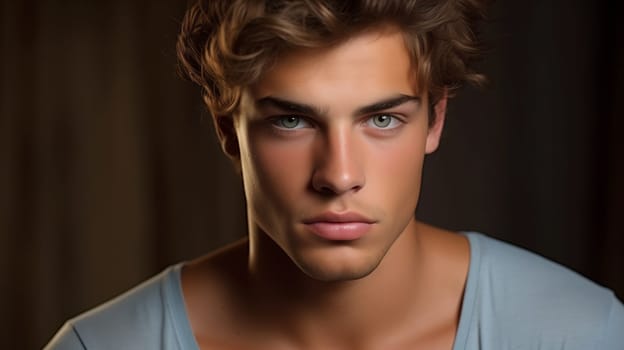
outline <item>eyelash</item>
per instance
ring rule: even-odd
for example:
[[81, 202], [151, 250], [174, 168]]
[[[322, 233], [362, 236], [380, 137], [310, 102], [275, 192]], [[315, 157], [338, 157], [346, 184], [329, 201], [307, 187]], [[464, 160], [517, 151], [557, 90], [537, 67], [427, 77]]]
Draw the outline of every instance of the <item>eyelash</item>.
[[[289, 131], [290, 130], [295, 130], [300, 129], [306, 127], [306, 126], [300, 127], [302, 126], [299, 126], [300, 123], [305, 123], [309, 125], [313, 124], [306, 118], [302, 116], [294, 115], [280, 115], [282, 116], [278, 116], [270, 118], [271, 124], [279, 130]], [[296, 127], [290, 128], [278, 125], [281, 121], [283, 121], [288, 118], [298, 118], [299, 121], [298, 127]]]
[[[396, 115], [389, 113], [380, 113], [365, 117], [362, 124], [369, 126], [376, 130], [389, 131], [398, 128], [402, 124], [406, 122], [401, 118]], [[278, 129], [286, 131], [302, 129], [315, 124], [307, 118], [303, 116], [295, 115], [283, 115], [270, 118], [271, 124]], [[393, 125], [390, 127], [381, 127], [373, 125], [374, 119], [383, 116], [391, 118], [390, 125]], [[295, 127], [289, 128], [278, 124], [287, 118], [297, 118], [299, 122]], [[300, 123], [309, 124], [301, 126]]]
[[365, 123], [372, 126], [371, 123], [374, 123], [375, 118], [382, 117], [388, 117], [390, 118], [390, 122], [389, 126], [385, 127], [373, 126], [374, 129], [379, 130], [388, 131], [393, 130], [401, 126], [404, 122], [402, 119], [395, 115], [390, 113], [379, 113], [381, 114], [376, 114], [368, 117], [365, 119]]

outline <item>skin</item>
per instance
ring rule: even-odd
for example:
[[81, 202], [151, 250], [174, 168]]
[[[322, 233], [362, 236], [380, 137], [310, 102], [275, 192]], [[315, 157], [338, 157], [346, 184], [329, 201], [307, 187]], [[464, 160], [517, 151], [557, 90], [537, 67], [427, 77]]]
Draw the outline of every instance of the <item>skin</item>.
[[[248, 207], [249, 239], [186, 265], [182, 275], [182, 287], [191, 326], [200, 348], [243, 349], [401, 349], [406, 348], [451, 349], [456, 332], [469, 260], [469, 247], [464, 237], [419, 223], [413, 217], [420, 191], [420, 181], [424, 157], [437, 149], [444, 122], [446, 97], [435, 105], [435, 122], [429, 127], [427, 94], [417, 89], [408, 54], [399, 31], [387, 29], [362, 33], [333, 47], [321, 50], [298, 50], [285, 56], [245, 93], [242, 112], [234, 118], [234, 129], [222, 129], [221, 134], [228, 153], [240, 164]], [[329, 239], [315, 232], [318, 223], [327, 227], [328, 215], [354, 214], [367, 223], [355, 239]], [[338, 233], [351, 232], [338, 224]]]

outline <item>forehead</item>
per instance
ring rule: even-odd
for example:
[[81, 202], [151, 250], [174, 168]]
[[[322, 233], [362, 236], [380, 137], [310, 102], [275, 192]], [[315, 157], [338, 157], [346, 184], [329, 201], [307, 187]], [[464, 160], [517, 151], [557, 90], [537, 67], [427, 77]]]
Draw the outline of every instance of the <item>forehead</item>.
[[256, 100], [269, 96], [280, 97], [322, 105], [329, 105], [341, 102], [361, 102], [377, 100], [386, 96], [399, 94], [418, 95], [416, 80], [412, 63], [401, 32], [385, 30], [364, 32], [331, 47], [319, 49], [300, 49], [289, 52], [280, 57], [273, 66], [250, 89], [252, 97]]

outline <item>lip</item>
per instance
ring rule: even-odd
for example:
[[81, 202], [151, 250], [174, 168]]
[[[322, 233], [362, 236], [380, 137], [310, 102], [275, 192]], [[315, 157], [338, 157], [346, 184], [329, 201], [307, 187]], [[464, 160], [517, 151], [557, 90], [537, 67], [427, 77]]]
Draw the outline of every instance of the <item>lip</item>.
[[305, 224], [309, 224], [317, 222], [340, 223], [344, 223], [357, 222], [366, 223], [370, 224], [375, 223], [375, 220], [370, 219], [358, 213], [354, 212], [344, 212], [340, 213], [334, 212], [326, 212], [319, 215], [303, 221]]
[[364, 236], [372, 227], [375, 221], [357, 213], [351, 212], [339, 213], [331, 212], [327, 212], [303, 222], [306, 227], [313, 233], [323, 239], [334, 241], [351, 241], [356, 240]]

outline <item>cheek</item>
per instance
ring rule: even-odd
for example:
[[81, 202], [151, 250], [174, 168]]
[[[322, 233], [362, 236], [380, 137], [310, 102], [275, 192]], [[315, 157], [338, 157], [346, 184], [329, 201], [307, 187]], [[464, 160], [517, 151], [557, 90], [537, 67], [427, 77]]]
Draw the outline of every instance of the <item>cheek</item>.
[[375, 157], [378, 161], [374, 167], [377, 171], [376, 178], [378, 192], [384, 192], [379, 194], [379, 197], [386, 201], [393, 201], [393, 205], [400, 209], [403, 207], [410, 210], [415, 208], [419, 195], [425, 145], [424, 138], [426, 136], [419, 133], [411, 137], [407, 137], [399, 142], [393, 144]]
[[418, 186], [420, 182], [423, 160], [422, 154], [415, 152], [397, 152], [389, 156], [385, 157], [382, 162], [386, 180], [392, 184], [396, 189], [400, 191], [414, 188], [414, 186]]
[[310, 156], [309, 147], [302, 143], [291, 142], [287, 144], [250, 135], [249, 144], [249, 167], [250, 173], [253, 177], [254, 189], [255, 194], [270, 200], [269, 203], [274, 203], [281, 207], [289, 207], [294, 199], [306, 186], [309, 180]]

